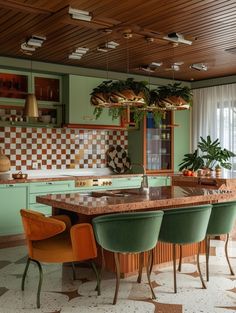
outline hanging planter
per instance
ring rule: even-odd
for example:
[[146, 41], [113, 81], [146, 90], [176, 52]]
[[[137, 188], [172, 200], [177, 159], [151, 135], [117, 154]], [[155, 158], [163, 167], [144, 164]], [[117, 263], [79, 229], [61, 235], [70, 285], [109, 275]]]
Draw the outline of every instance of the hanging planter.
[[127, 108], [128, 107], [134, 112], [135, 122], [139, 122], [148, 112], [152, 112], [157, 124], [164, 115], [166, 111], [171, 110], [189, 109], [192, 100], [192, 96], [190, 88], [185, 86], [181, 88], [181, 83], [177, 83], [161, 86], [153, 90], [148, 89], [146, 81], [136, 82], [133, 78], [129, 78], [125, 81], [113, 81], [111, 80], [102, 82], [99, 86], [95, 88], [91, 94], [91, 104], [96, 106], [94, 113], [97, 119], [100, 115], [104, 107], [109, 107], [109, 114], [115, 119], [122, 115]]
[[173, 83], [175, 84], [170, 84], [163, 86], [161, 86], [157, 88], [158, 98], [158, 106], [165, 109], [172, 109], [176, 110], [185, 109], [189, 109], [191, 105], [192, 99], [192, 95], [191, 90], [190, 88], [186, 86], [182, 87], [180, 83]]

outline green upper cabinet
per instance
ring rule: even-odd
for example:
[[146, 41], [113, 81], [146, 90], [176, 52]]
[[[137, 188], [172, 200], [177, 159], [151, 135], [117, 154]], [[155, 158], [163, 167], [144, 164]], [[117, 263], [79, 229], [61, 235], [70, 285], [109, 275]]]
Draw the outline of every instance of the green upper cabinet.
[[57, 75], [51, 75], [45, 74], [36, 73], [32, 74], [32, 91], [35, 93], [38, 103], [43, 105], [48, 104], [50, 105], [54, 103], [58, 104], [62, 103], [62, 80], [61, 76]]
[[113, 127], [115, 128], [120, 127], [120, 118], [113, 120], [108, 113], [108, 109], [104, 109], [100, 117], [96, 120], [93, 113], [95, 107], [90, 104], [90, 95], [93, 89], [101, 83], [105, 79], [99, 78], [89, 77], [73, 75], [65, 75], [63, 83], [63, 99], [66, 106], [66, 124], [92, 125], [97, 125], [104, 126], [112, 128]]

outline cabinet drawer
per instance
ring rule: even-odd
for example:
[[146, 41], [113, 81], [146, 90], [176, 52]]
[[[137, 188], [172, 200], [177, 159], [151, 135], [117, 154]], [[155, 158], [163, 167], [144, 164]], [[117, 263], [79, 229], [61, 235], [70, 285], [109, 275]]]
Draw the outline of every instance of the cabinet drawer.
[[63, 191], [59, 190], [55, 191], [35, 193], [31, 193], [29, 196], [29, 206], [31, 206], [33, 204], [37, 203], [36, 200], [36, 199], [37, 196], [41, 196], [49, 194], [61, 194], [74, 192], [70, 190], [66, 190], [64, 189]]
[[52, 208], [50, 206], [39, 204], [33, 204], [31, 205], [30, 205], [29, 209], [32, 210], [37, 211], [41, 213], [42, 213], [47, 216], [51, 216], [52, 214]]
[[170, 184], [170, 177], [164, 176], [156, 176], [152, 177], [149, 177], [148, 179], [149, 187], [154, 187], [165, 186], [169, 186]]
[[112, 188], [137, 188], [141, 186], [142, 177], [131, 177], [129, 178], [117, 178], [112, 180]]
[[50, 182], [31, 183], [30, 186], [30, 194], [35, 193], [47, 193], [68, 191], [75, 188], [74, 185], [74, 181], [48, 181]]

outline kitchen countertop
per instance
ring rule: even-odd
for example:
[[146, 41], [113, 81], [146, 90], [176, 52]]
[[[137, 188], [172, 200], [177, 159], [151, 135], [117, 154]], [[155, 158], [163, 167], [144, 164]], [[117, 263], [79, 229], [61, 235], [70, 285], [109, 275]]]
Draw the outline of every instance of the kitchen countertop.
[[217, 190], [211, 190], [203, 188], [195, 188], [172, 186], [166, 187], [149, 187], [149, 194], [141, 193], [139, 189], [111, 191], [100, 192], [100, 197], [98, 192], [94, 193], [94, 197], [92, 193], [86, 194], [73, 193], [65, 194], [58, 194], [43, 196], [37, 196], [36, 201], [39, 203], [51, 206], [55, 208], [62, 209], [89, 216], [94, 215], [109, 213], [148, 209], [158, 209], [169, 208], [175, 206], [182, 206], [207, 203], [211, 203], [213, 201], [225, 201], [236, 199], [236, 192]]
[[[144, 175], [140, 173], [134, 174], [136, 173], [122, 174], [116, 174], [112, 172], [107, 168], [101, 169], [80, 169], [74, 170], [76, 169], [54, 170], [39, 170], [23, 171], [28, 175], [27, 179], [13, 179], [12, 176], [13, 173], [18, 173], [15, 171], [4, 173], [0, 173], [0, 184], [6, 184], [25, 183], [32, 182], [63, 181], [68, 180], [85, 179], [108, 178], [112, 179], [113, 178], [141, 177]], [[149, 176], [171, 176], [171, 174], [165, 174], [162, 173], [158, 174], [146, 174]]]
[[173, 185], [195, 187], [205, 186], [209, 188], [222, 189], [236, 189], [236, 173], [233, 173], [228, 171], [224, 171], [221, 176], [221, 177], [212, 176], [206, 177], [208, 176], [183, 176], [182, 174], [174, 175], [172, 178], [172, 183]]

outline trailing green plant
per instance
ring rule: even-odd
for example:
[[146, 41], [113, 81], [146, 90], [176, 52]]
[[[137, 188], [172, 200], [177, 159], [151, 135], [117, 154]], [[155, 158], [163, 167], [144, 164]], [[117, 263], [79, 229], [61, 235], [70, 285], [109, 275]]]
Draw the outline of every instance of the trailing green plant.
[[[134, 122], [139, 123], [148, 112], [152, 111], [156, 127], [165, 114], [165, 103], [160, 102], [168, 97], [175, 96], [180, 97], [189, 103], [192, 99], [192, 95], [189, 87], [182, 87], [180, 83], [169, 84], [165, 86], [160, 86], [153, 90], [149, 90], [147, 81], [136, 81], [132, 78], [127, 78], [125, 81], [119, 80], [114, 81], [110, 80], [104, 81], [92, 91], [91, 103], [97, 106], [93, 112], [97, 120], [103, 111], [103, 105], [105, 109], [107, 104], [112, 105], [109, 109], [109, 115], [112, 116], [112, 119], [116, 119], [123, 115], [126, 109], [126, 105], [117, 107], [115, 103], [124, 102], [138, 102], [142, 100], [137, 108], [131, 104], [130, 108], [134, 113]], [[169, 100], [173, 106], [177, 100], [173, 99]], [[180, 106], [181, 103], [175, 104]]]
[[109, 107], [108, 115], [112, 117], [112, 120], [119, 118], [124, 113], [125, 109], [126, 108], [120, 107], [111, 107], [110, 109]]
[[103, 111], [103, 108], [102, 107], [98, 107], [98, 106], [94, 108], [93, 114], [94, 114], [96, 119], [98, 119], [101, 115]]
[[183, 161], [179, 165], [179, 169], [181, 172], [184, 168], [196, 171], [197, 169], [204, 168], [208, 168], [212, 170], [216, 164], [222, 167], [227, 169], [231, 169], [232, 165], [229, 161], [230, 158], [236, 156], [234, 153], [224, 148], [221, 148], [219, 139], [212, 141], [210, 136], [207, 136], [207, 138], [200, 137], [200, 141], [199, 141], [197, 146], [198, 148], [194, 152], [189, 154], [185, 154]]
[[191, 104], [192, 102], [192, 95], [191, 90], [189, 87], [185, 86], [181, 86], [181, 83], [172, 83], [174, 84], [169, 84], [160, 86], [157, 88], [157, 92], [160, 99], [164, 99], [169, 97], [172, 96], [182, 97], [187, 103]]

